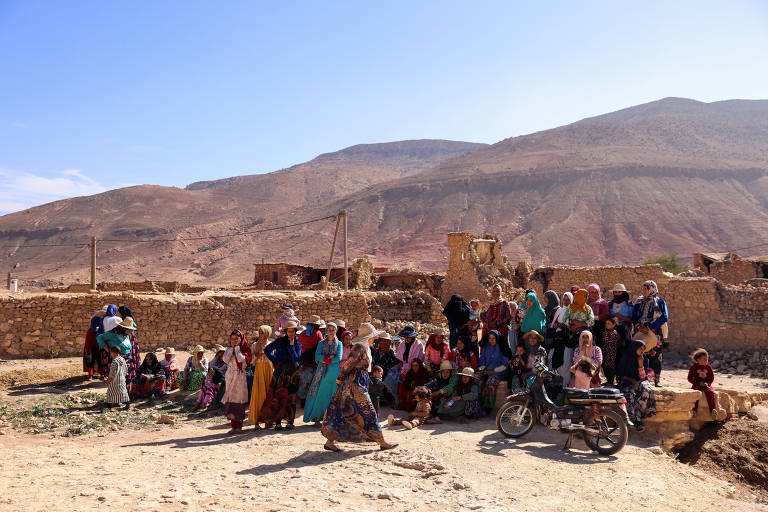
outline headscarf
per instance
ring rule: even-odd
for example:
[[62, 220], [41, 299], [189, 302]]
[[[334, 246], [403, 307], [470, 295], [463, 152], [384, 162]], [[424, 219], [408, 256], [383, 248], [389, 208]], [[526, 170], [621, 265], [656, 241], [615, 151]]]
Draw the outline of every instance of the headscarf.
[[427, 346], [431, 346], [434, 350], [442, 351], [445, 345], [444, 341], [439, 340], [438, 335], [433, 333], [428, 336]]
[[[154, 375], [159, 373], [162, 371], [162, 367], [158, 360], [156, 356], [153, 352], [149, 352], [145, 357], [139, 368], [138, 373], [139, 375], [150, 374]], [[151, 359], [150, 360], [149, 364], [147, 364], [147, 358]]]
[[116, 305], [110, 304], [107, 309], [105, 316], [101, 319], [97, 333], [98, 334], [104, 334], [104, 319], [116, 316], [118, 309]]
[[561, 299], [561, 302], [564, 306], [565, 300], [563, 299], [568, 298], [569, 300], [569, 307], [573, 302], [573, 294], [570, 292], [564, 292]]
[[252, 351], [252, 355], [255, 353], [259, 354], [264, 352], [264, 348], [265, 349], [273, 332], [271, 327], [267, 325], [261, 325], [257, 330], [257, 332], [264, 334], [264, 341], [261, 341], [260, 338], [254, 343], [255, 347], [253, 347]]
[[348, 330], [344, 330], [340, 335], [341, 336], [337, 336], [340, 341], [344, 342], [344, 338], [349, 334], [352, 335], [353, 340], [354, 338], [354, 334], [353, 332]]
[[643, 366], [647, 374], [649, 367], [647, 356], [637, 356], [637, 350], [642, 347], [644, 350], [646, 345], [644, 341], [638, 340], [634, 340], [624, 352], [617, 366], [617, 377], [620, 384], [624, 376], [626, 376], [635, 380], [640, 380], [639, 373], [638, 357], [643, 357]]
[[245, 335], [242, 331], [238, 330], [233, 330], [230, 335], [230, 337], [233, 335], [237, 335], [240, 340], [239, 346], [241, 354], [246, 358], [245, 365], [238, 361], [237, 366], [239, 371], [242, 372], [244, 371], [244, 367], [250, 366], [252, 357], [252, 354]]
[[639, 305], [641, 309], [640, 320], [640, 326], [647, 326], [661, 316], [661, 310], [658, 304], [658, 287], [654, 280], [648, 280], [643, 283], [643, 287], [649, 286], [649, 293], [646, 295], [641, 295], [637, 298], [636, 305]]
[[557, 293], [553, 290], [549, 290], [545, 292], [545, 296], [548, 302], [544, 309], [548, 320], [554, 313], [560, 305], [559, 299]]
[[512, 358], [512, 352], [509, 346], [508, 339], [500, 334], [498, 330], [491, 330], [486, 334], [484, 347], [483, 350], [486, 350], [490, 345], [487, 339], [491, 334], [495, 335], [499, 349], [504, 356], [508, 358]]
[[443, 309], [443, 314], [452, 325], [457, 329], [469, 322], [470, 318], [470, 307], [462, 297], [461, 295], [453, 294]]
[[[409, 367], [404, 378], [404, 383], [407, 389], [412, 389], [417, 386], [425, 384], [430, 380], [430, 375], [428, 371], [421, 360], [416, 359], [409, 363]], [[418, 363], [418, 370], [414, 374], [412, 367], [413, 363]]]
[[578, 285], [572, 285], [570, 289], [570, 292], [573, 294], [580, 290], [580, 286]]
[[[195, 353], [191, 356], [192, 364], [194, 371], [207, 371], [208, 362], [206, 357], [204, 355], [200, 358], [197, 357], [197, 353]], [[205, 361], [205, 365], [203, 365], [203, 361]]]
[[525, 333], [531, 331], [544, 332], [546, 325], [546, 314], [544, 310], [541, 306], [537, 297], [534, 293], [528, 293], [525, 298], [532, 301], [532, 305], [527, 308], [521, 324], [520, 332]]
[[630, 298], [629, 293], [626, 291], [621, 291], [623, 292], [619, 292], [619, 295], [613, 294], [613, 297], [611, 301], [609, 301], [609, 305], [616, 303], [620, 304], [621, 303], [629, 302]]
[[93, 333], [98, 333], [103, 317], [100, 316], [100, 314], [96, 314], [91, 318], [89, 328]]
[[[595, 345], [594, 342], [594, 337], [591, 331], [587, 330], [583, 330], [579, 335], [579, 346], [580, 356], [584, 358], [589, 358], [591, 361], [593, 358], [593, 354]], [[589, 341], [587, 342], [590, 347], [588, 353], [585, 348], [588, 345], [581, 339], [585, 334], [589, 334]]]
[[117, 310], [117, 311], [123, 319], [127, 317], [131, 317], [134, 321], [135, 323], [136, 318], [133, 314], [130, 308], [126, 306], [120, 306]]
[[656, 297], [658, 293], [658, 287], [655, 281], [651, 280], [647, 280], [641, 285], [644, 287], [649, 287], [649, 292], [647, 296], [641, 295], [637, 300], [647, 300], [651, 298]]
[[589, 312], [589, 307], [587, 304], [588, 293], [586, 289], [578, 289], [573, 295], [573, 299], [570, 308], [573, 313], [576, 313], [580, 311]]

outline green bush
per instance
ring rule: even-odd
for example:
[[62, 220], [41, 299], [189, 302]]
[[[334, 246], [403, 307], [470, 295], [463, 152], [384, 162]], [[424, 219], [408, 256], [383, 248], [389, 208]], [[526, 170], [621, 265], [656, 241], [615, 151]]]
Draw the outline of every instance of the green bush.
[[660, 264], [664, 271], [676, 274], [687, 271], [691, 268], [687, 265], [681, 265], [677, 254], [673, 253], [665, 254], [652, 258], [647, 259], [642, 261], [643, 264]]

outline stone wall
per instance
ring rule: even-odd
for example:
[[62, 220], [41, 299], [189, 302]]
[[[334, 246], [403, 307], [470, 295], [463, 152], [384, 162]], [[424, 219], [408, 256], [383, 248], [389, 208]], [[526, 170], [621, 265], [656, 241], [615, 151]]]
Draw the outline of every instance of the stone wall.
[[735, 259], [731, 261], [718, 261], [711, 264], [709, 268], [709, 275], [725, 284], [737, 284], [753, 278], [761, 278], [765, 277], [762, 272], [760, 263], [741, 259]]
[[133, 310], [139, 328], [138, 337], [143, 352], [163, 346], [184, 347], [199, 343], [207, 347], [215, 343], [225, 343], [232, 329], [241, 329], [251, 338], [260, 324], [274, 325], [280, 313], [280, 306], [288, 301], [293, 304], [300, 319], [304, 321], [313, 313], [330, 320], [341, 318], [347, 322], [347, 327], [356, 330], [360, 322], [374, 319], [416, 321], [427, 323], [442, 323], [441, 305], [433, 296], [423, 292], [275, 293], [251, 293], [207, 292], [200, 294], [147, 295], [126, 292], [120, 293], [60, 294], [0, 294], [0, 357], [51, 357], [80, 355], [86, 330], [91, 316], [105, 304], [127, 305]]
[[542, 296], [543, 292], [551, 289], [557, 291], [559, 295], [568, 290], [575, 284], [584, 287], [593, 282], [599, 284], [606, 300], [610, 300], [612, 288], [618, 283], [624, 284], [633, 299], [642, 293], [642, 283], [647, 280], [654, 280], [659, 287], [660, 293], [664, 297], [671, 274], [665, 274], [659, 264], [653, 265], [585, 267], [561, 266], [539, 267], [534, 270], [526, 287], [534, 288], [538, 296]]

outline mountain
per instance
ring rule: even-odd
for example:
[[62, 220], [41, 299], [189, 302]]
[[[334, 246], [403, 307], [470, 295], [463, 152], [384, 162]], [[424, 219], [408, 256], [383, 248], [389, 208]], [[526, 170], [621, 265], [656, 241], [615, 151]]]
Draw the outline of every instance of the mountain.
[[[449, 158], [482, 148], [485, 144], [439, 140], [413, 140], [378, 144], [363, 144], [319, 156], [311, 161], [268, 174], [244, 176], [191, 184], [184, 189], [147, 185], [118, 189], [91, 196], [61, 200], [0, 217], [0, 265], [9, 267], [21, 262], [14, 274], [42, 282], [83, 280], [87, 278], [87, 253], [79, 248], [50, 247], [15, 249], [15, 245], [86, 243], [92, 235], [102, 239], [147, 239], [208, 236], [265, 228], [304, 220], [305, 211], [361, 191], [379, 182], [410, 176], [430, 168]], [[294, 234], [274, 232], [259, 236], [153, 244], [101, 243], [98, 252], [99, 272], [102, 280], [177, 279], [188, 282], [247, 281], [252, 274], [252, 262], [262, 259], [301, 262], [284, 244]], [[323, 216], [336, 213], [321, 207]], [[326, 254], [330, 247], [324, 247], [319, 253]]]

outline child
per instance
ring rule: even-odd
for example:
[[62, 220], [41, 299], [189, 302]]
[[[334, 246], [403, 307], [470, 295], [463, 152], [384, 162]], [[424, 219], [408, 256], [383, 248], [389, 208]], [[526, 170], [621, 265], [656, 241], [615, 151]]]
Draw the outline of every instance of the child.
[[[705, 394], [710, 411], [711, 417], [713, 421], [718, 421], [718, 408], [717, 397], [713, 389], [712, 384], [714, 380], [714, 373], [712, 368], [708, 363], [708, 352], [702, 348], [698, 348], [691, 356], [694, 362], [689, 371], [688, 380], [692, 385], [692, 389], [701, 391]], [[696, 417], [699, 403], [698, 399], [695, 403], [692, 411], [693, 417]]]
[[470, 313], [468, 325], [470, 331], [471, 337], [471, 342], [477, 345], [478, 341], [478, 329], [480, 325], [480, 301], [476, 298], [469, 301], [470, 309]]
[[574, 376], [572, 387], [578, 389], [586, 390], [590, 389], [593, 376], [596, 369], [592, 362], [586, 358], [580, 358], [570, 369], [570, 371]]
[[386, 391], [385, 385], [382, 381], [384, 375], [383, 368], [377, 365], [373, 367], [370, 374], [369, 391], [370, 397], [377, 415], [378, 416], [380, 404], [380, 400]]
[[626, 327], [620, 324], [619, 318], [615, 315], [605, 319], [605, 327], [602, 333], [602, 339], [600, 345], [603, 357], [602, 362], [602, 368], [606, 378], [606, 385], [610, 386], [614, 385], [617, 364], [624, 350], [628, 343], [628, 339]]
[[105, 379], [107, 386], [106, 400], [108, 408], [125, 402], [125, 410], [130, 408], [129, 398], [126, 383], [126, 378], [127, 366], [125, 360], [120, 353], [120, 348], [116, 346], [112, 346], [109, 348], [112, 359], [109, 375]]
[[409, 430], [417, 427], [425, 423], [429, 419], [431, 412], [431, 394], [427, 388], [423, 386], [419, 386], [413, 391], [418, 404], [411, 415], [404, 419], [395, 419], [393, 415], [388, 415], [388, 426], [404, 425]]
[[216, 396], [218, 391], [224, 386], [224, 373], [218, 368], [211, 366], [208, 370], [208, 375], [205, 382], [198, 395], [197, 402], [197, 412], [204, 412], [211, 404]]
[[509, 362], [510, 374], [510, 389], [523, 388], [523, 376], [526, 371], [527, 355], [525, 346], [521, 344], [516, 346], [515, 350], [516, 354]]

